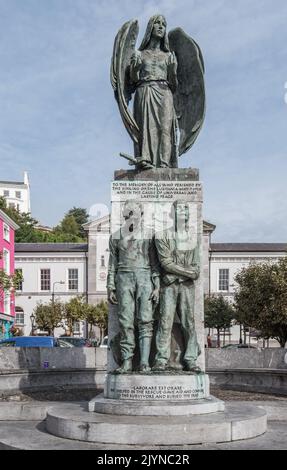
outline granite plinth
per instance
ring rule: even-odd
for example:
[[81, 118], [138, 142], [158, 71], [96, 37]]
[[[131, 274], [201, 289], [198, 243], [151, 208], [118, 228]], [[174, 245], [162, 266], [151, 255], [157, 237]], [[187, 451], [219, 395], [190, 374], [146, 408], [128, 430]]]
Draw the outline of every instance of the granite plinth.
[[[143, 212], [141, 230], [141, 239], [149, 239], [152, 234], [158, 234], [175, 227], [175, 218], [173, 202], [178, 201], [184, 201], [188, 206], [189, 210], [188, 231], [190, 238], [190, 249], [197, 248], [200, 260], [200, 276], [194, 283], [195, 290], [194, 297], [194, 320], [198, 343], [202, 352], [199, 356], [196, 363], [201, 370], [205, 372], [204, 343], [203, 284], [204, 280], [203, 243], [203, 221], [202, 217], [203, 189], [202, 184], [199, 180], [199, 173], [197, 169], [163, 169], [159, 168], [144, 171], [130, 170], [119, 170], [115, 172], [114, 179], [111, 185], [111, 232], [115, 238], [120, 237], [123, 223], [122, 212], [126, 201], [136, 201], [141, 204]], [[109, 314], [109, 343], [111, 347], [108, 360], [108, 372], [115, 370], [121, 362], [119, 339], [119, 329], [117, 306], [111, 306]], [[178, 368], [183, 365], [182, 359], [186, 348], [184, 336], [179, 319], [175, 317], [171, 338], [171, 353], [168, 364], [172, 368]], [[153, 343], [150, 356], [150, 365], [152, 366], [155, 359], [156, 349]], [[137, 370], [139, 363], [138, 358], [135, 352], [133, 370]], [[154, 336], [156, 335], [157, 323], [154, 327]]]
[[136, 402], [147, 401], [181, 401], [183, 402], [203, 399], [209, 397], [209, 380], [208, 375], [202, 373], [196, 374], [156, 375], [152, 374], [147, 375], [141, 374], [108, 374], [105, 383], [104, 397], [117, 400], [131, 400]]

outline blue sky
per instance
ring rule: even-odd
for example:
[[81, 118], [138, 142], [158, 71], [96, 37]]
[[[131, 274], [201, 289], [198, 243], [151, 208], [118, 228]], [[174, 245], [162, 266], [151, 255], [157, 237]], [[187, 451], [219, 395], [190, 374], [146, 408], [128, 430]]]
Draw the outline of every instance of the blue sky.
[[129, 166], [118, 155], [120, 151], [132, 153], [132, 144], [121, 122], [109, 80], [109, 69], [114, 37], [123, 23], [132, 18], [139, 18], [141, 38], [149, 17], [158, 11], [166, 15], [169, 28], [180, 26], [200, 44], [206, 65], [207, 115], [204, 127], [195, 145], [180, 161], [180, 167], [199, 167], [205, 195], [204, 218], [217, 225], [214, 241], [233, 241], [284, 242], [287, 238], [287, 144], [287, 105], [284, 99], [287, 76], [287, 0], [157, 0], [0, 0], [0, 154], [1, 164], [0, 179], [20, 180], [25, 169], [29, 172], [32, 189], [32, 213], [44, 224], [55, 225], [66, 211], [74, 205], [89, 208], [95, 204], [109, 204], [110, 183], [115, 169]]

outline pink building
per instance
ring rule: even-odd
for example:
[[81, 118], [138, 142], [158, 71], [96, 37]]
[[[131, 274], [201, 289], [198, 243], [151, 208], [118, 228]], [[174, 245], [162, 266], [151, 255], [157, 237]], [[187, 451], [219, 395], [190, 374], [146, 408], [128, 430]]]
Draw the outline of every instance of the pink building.
[[[14, 274], [15, 270], [14, 250], [15, 230], [20, 227], [1, 210], [0, 211], [0, 270], [4, 271], [6, 274], [10, 275]], [[15, 294], [12, 292], [5, 292], [0, 290], [0, 339], [7, 337], [9, 337], [9, 329], [13, 324], [15, 316]]]

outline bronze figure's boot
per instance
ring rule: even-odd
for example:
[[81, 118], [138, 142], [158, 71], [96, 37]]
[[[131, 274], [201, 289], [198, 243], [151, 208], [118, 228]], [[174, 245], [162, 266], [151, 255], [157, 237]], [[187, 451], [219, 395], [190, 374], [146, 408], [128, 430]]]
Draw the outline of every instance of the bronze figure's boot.
[[201, 373], [201, 371], [200, 367], [197, 366], [195, 362], [190, 362], [186, 361], [184, 367], [184, 371], [188, 371], [197, 373]]
[[151, 347], [151, 343], [152, 339], [151, 337], [144, 337], [139, 339], [140, 359], [140, 365], [139, 370], [142, 372], [149, 372], [151, 369], [149, 365], [149, 359]]
[[115, 370], [115, 373], [120, 374], [129, 373], [127, 372], [132, 372], [132, 359], [126, 359], [128, 360], [124, 360], [121, 366]]
[[166, 370], [166, 366], [167, 366], [166, 362], [162, 361], [156, 361], [153, 366], [152, 369], [154, 371], [164, 371]]

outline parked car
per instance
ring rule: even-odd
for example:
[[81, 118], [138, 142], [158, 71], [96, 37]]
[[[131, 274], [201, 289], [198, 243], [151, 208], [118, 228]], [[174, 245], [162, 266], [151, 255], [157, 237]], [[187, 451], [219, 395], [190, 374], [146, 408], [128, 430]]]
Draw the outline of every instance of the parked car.
[[243, 344], [237, 343], [239, 344], [228, 344], [224, 346], [222, 346], [222, 349], [230, 349], [243, 348], [247, 348], [258, 349], [257, 346], [248, 344]]
[[3, 340], [0, 341], [0, 348], [7, 347], [41, 347], [45, 348], [60, 347], [73, 347], [69, 343], [64, 340], [57, 338], [46, 336], [30, 336], [26, 337], [22, 336], [20, 337], [15, 337]]
[[61, 336], [58, 340], [62, 340], [70, 344], [72, 348], [73, 347], [91, 347], [91, 344], [89, 340], [84, 338], [76, 337], [65, 336]]

